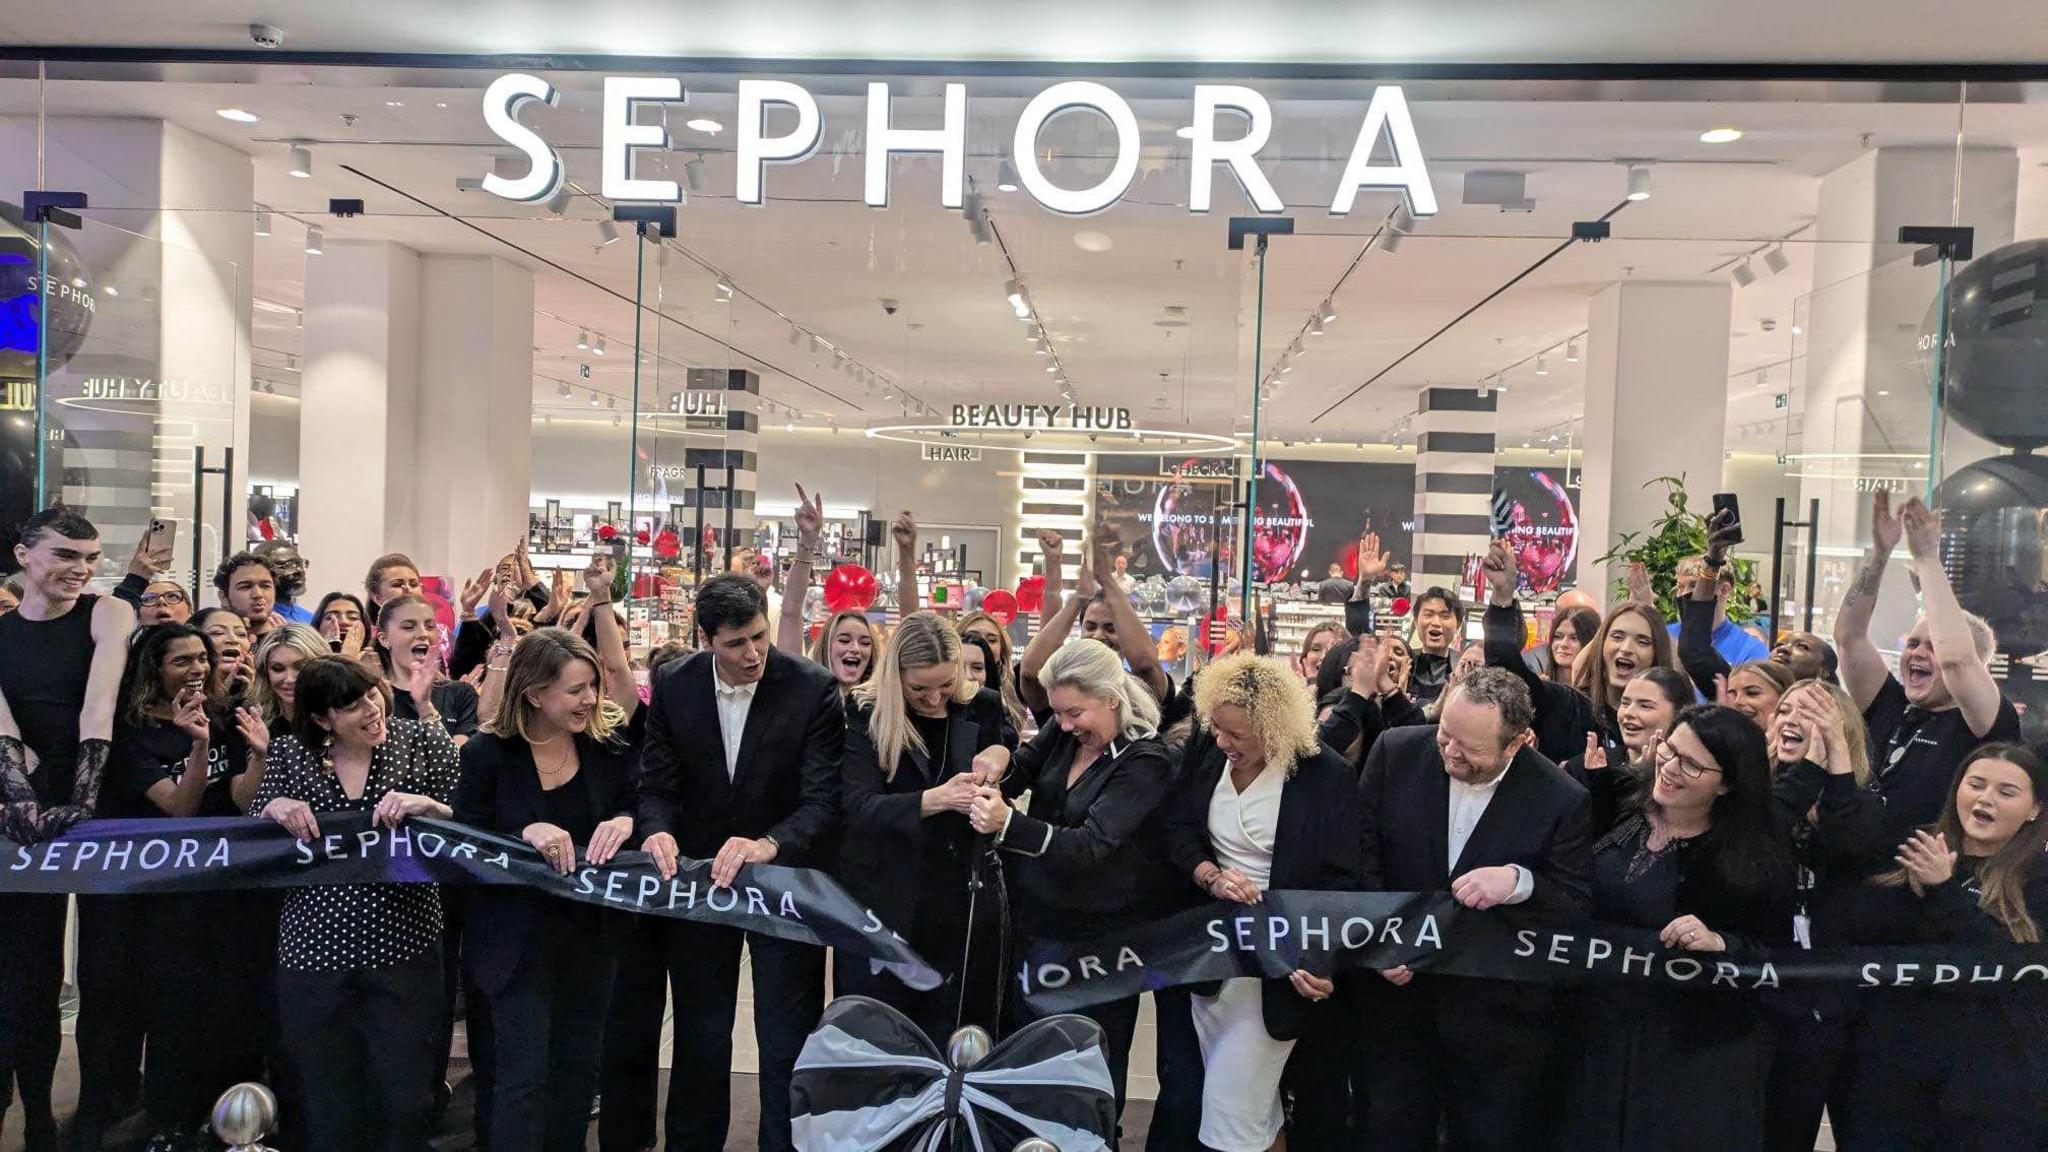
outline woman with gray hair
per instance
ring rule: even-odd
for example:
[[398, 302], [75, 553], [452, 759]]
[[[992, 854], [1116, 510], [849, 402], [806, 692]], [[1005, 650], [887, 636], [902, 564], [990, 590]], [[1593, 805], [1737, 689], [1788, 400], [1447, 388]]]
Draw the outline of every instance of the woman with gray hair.
[[[1125, 669], [1121, 657], [1109, 645], [1086, 639], [1069, 641], [1048, 659], [1038, 675], [1056, 720], [1015, 753], [999, 786], [981, 786], [967, 814], [975, 832], [994, 836], [1017, 890], [1016, 922], [1025, 948], [1034, 940], [1088, 941], [1143, 922], [1180, 898], [1184, 884], [1171, 867], [1160, 813], [1174, 781], [1170, 756], [1157, 739], [1158, 705], [1149, 688]], [[1133, 996], [1086, 1008], [1085, 1014], [1101, 1025], [1120, 1112], [1139, 999]], [[1030, 790], [1029, 810], [1014, 809], [1009, 799]]]

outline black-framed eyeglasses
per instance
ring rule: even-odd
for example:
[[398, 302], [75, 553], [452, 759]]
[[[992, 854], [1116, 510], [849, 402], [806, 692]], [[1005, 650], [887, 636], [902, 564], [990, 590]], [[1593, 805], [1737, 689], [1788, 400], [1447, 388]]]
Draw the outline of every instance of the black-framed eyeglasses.
[[155, 607], [163, 605], [175, 605], [187, 603], [188, 599], [184, 591], [175, 589], [159, 592], [146, 592], [140, 598], [139, 603], [144, 607]]
[[1682, 775], [1688, 779], [1697, 780], [1709, 773], [1721, 773], [1721, 768], [1701, 764], [1677, 752], [1668, 741], [1660, 741], [1655, 754], [1659, 767], [1675, 763]]

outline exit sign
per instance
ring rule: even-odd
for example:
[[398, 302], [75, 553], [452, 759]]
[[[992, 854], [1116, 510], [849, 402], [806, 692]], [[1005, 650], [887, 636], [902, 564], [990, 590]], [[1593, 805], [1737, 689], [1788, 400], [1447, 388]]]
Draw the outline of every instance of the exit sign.
[[1782, 410], [1788, 408], [1789, 398], [1787, 393], [1780, 392], [1775, 394], [1773, 398], [1774, 404], [1774, 409]]

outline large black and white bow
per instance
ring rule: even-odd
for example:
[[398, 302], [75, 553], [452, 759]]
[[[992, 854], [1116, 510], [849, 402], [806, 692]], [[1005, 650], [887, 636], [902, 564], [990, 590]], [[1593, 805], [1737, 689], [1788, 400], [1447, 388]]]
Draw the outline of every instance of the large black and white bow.
[[1107, 1151], [1116, 1120], [1114, 1092], [1098, 1025], [1085, 1017], [1059, 1014], [1021, 1028], [990, 1050], [983, 1032], [978, 1043], [952, 1043], [957, 1060], [951, 1062], [911, 1020], [884, 1003], [857, 995], [835, 998], [802, 1049], [792, 1079], [792, 1135], [799, 1152], [945, 1152], [958, 1147], [980, 1152], [1010, 1152], [1021, 1142], [1039, 1137], [1063, 1152]]

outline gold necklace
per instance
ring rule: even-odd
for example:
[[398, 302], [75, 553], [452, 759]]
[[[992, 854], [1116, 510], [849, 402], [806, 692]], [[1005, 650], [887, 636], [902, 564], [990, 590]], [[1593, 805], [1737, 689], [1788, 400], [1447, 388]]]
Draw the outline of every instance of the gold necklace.
[[537, 772], [544, 778], [553, 778], [567, 773], [575, 756], [575, 750], [573, 741], [565, 745], [564, 752], [552, 769], [544, 766], [538, 753], [538, 745], [535, 746], [535, 762]]

